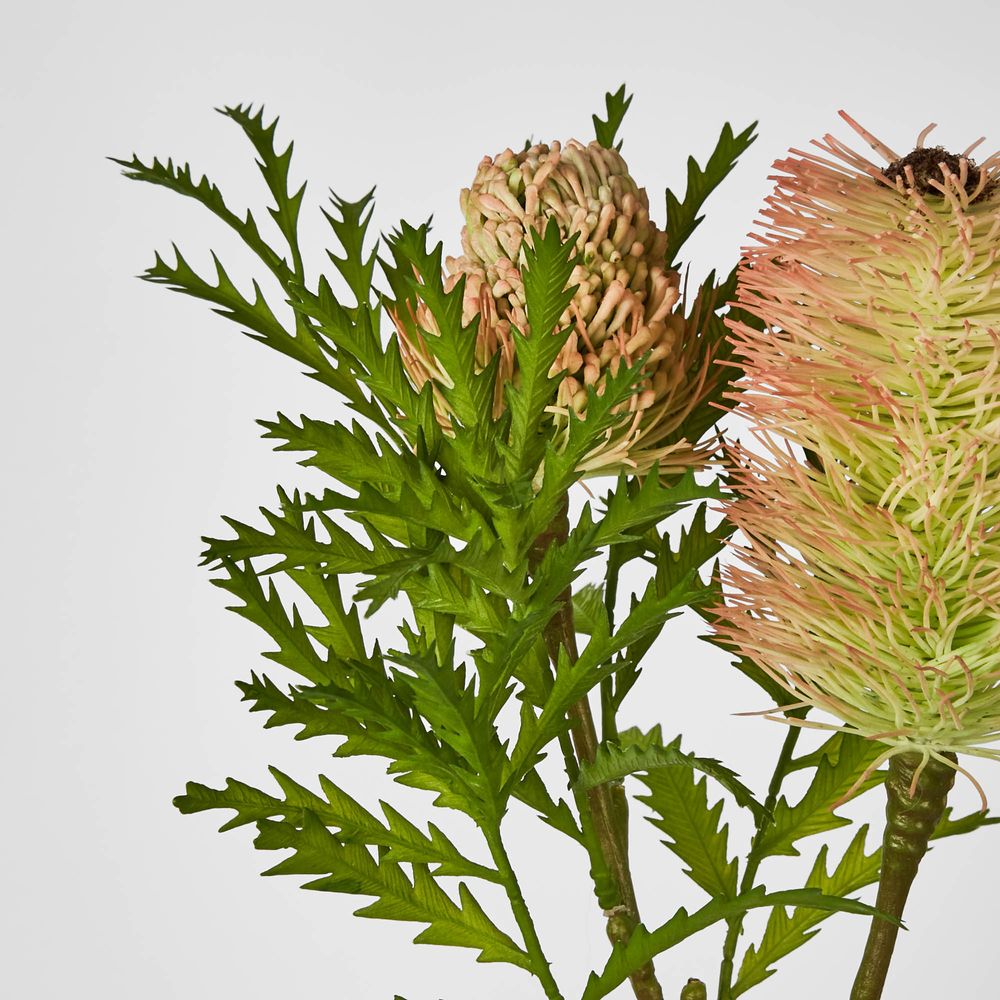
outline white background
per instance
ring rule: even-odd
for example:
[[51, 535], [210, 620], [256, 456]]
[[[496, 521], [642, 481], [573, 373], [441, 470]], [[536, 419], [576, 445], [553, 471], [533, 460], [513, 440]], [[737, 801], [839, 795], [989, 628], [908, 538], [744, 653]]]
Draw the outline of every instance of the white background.
[[[217, 836], [221, 814], [182, 818], [169, 803], [189, 778], [219, 785], [229, 773], [267, 788], [270, 763], [310, 784], [321, 769], [373, 807], [380, 795], [423, 817], [425, 797], [393, 785], [372, 761], [330, 761], [328, 748], [297, 742], [244, 711], [232, 682], [263, 666], [264, 635], [232, 614], [197, 562], [200, 534], [225, 534], [220, 512], [252, 520], [275, 486], [317, 483], [258, 437], [254, 419], [282, 412], [336, 418], [337, 403], [283, 359], [253, 344], [205, 306], [133, 279], [174, 239], [198, 267], [215, 248], [244, 288], [255, 269], [219, 222], [174, 194], [123, 180], [105, 155], [174, 156], [210, 173], [236, 208], [266, 204], [249, 146], [213, 105], [263, 100], [296, 145], [293, 178], [310, 180], [303, 216], [313, 269], [323, 264], [321, 204], [329, 187], [352, 199], [378, 184], [377, 228], [433, 216], [449, 251], [457, 248], [459, 189], [470, 181], [480, 158], [526, 139], [591, 138], [591, 114], [623, 79], [636, 96], [623, 130], [624, 153], [662, 223], [662, 188], [682, 188], [686, 155], [708, 155], [722, 123], [760, 120], [760, 139], [708, 206], [708, 220], [687, 249], [695, 274], [731, 265], [766, 192], [771, 161], [829, 130], [848, 137], [835, 112], [843, 106], [891, 145], [905, 150], [928, 120], [942, 123], [935, 140], [960, 150], [985, 131], [996, 149], [995, 46], [1000, 18], [992, 4], [629, 3], [359, 4], [355, 3], [21, 3], [6, 10], [0, 41], [3, 314], [4, 540], [2, 755], [4, 773], [2, 964], [5, 995], [27, 1000], [308, 996], [368, 1000], [541, 996], [520, 970], [475, 965], [470, 951], [410, 945], [416, 926], [352, 918], [362, 899], [298, 891], [295, 879], [256, 877], [274, 859], [251, 850], [249, 829]], [[994, 996], [998, 833], [988, 829], [935, 848], [917, 881], [887, 997]], [[783, 729], [733, 712], [767, 707], [687, 617], [671, 623], [652, 655], [626, 721], [685, 733], [687, 747], [726, 759], [762, 794]], [[570, 999], [608, 951], [581, 855], [518, 810], [508, 824], [515, 857], [556, 975]], [[867, 926], [863, 918], [837, 916], [753, 997], [846, 998]], [[634, 853], [641, 900], [650, 924], [703, 900], [636, 808]], [[668, 998], [693, 974], [714, 984], [722, 935], [716, 928], [658, 961]], [[799, 884], [819, 844], [805, 841], [808, 856], [769, 866], [761, 874], [771, 889]], [[973, 764], [994, 802], [1000, 792], [1000, 769]], [[878, 821], [882, 799], [873, 792], [852, 813]], [[953, 801], [966, 812], [977, 800], [961, 781]], [[746, 823], [733, 817], [735, 845], [745, 845]]]

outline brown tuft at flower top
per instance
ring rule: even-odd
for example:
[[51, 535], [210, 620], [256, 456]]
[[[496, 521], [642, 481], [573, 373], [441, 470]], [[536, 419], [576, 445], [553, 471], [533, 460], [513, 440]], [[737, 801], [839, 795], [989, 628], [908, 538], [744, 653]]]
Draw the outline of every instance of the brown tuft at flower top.
[[730, 339], [746, 373], [738, 411], [751, 423], [747, 445], [729, 447], [735, 495], [724, 507], [747, 541], [722, 575], [727, 593], [715, 629], [790, 691], [796, 702], [815, 706], [842, 721], [846, 730], [887, 744], [883, 759], [905, 751], [947, 763], [946, 752], [999, 758], [1000, 716], [1000, 533], [1000, 154], [975, 165], [971, 147], [959, 156], [923, 146], [929, 127], [917, 139], [917, 150], [901, 157], [842, 115], [886, 161], [878, 166], [828, 135], [816, 144], [820, 153], [796, 151], [777, 163], [776, 188], [763, 209], [758, 245], [745, 251], [737, 293], [741, 307], [767, 324], [763, 331], [732, 322]]
[[[575, 234], [582, 259], [571, 275], [570, 284], [579, 286], [559, 325], [573, 329], [551, 372], [566, 371], [553, 412], [554, 435], [567, 428], [570, 410], [585, 419], [588, 386], [600, 393], [606, 371], [616, 373], [623, 360], [630, 365], [648, 351], [644, 378], [606, 440], [578, 466], [583, 477], [628, 471], [643, 474], [657, 462], [664, 473], [704, 464], [717, 448], [717, 440], [702, 443], [669, 439], [717, 381], [709, 353], [698, 336], [687, 336], [685, 317], [672, 311], [679, 298], [677, 273], [666, 265], [668, 236], [650, 220], [647, 193], [634, 182], [620, 153], [592, 141], [588, 146], [573, 142], [534, 145], [518, 154], [509, 149], [481, 162], [472, 185], [460, 194], [465, 223], [462, 233], [463, 255], [446, 259], [448, 291], [464, 276], [463, 322], [479, 317], [476, 361], [483, 368], [499, 351], [500, 357], [493, 416], [504, 412], [503, 383], [519, 380], [512, 327], [530, 336], [520, 269], [524, 261], [522, 248], [531, 228], [540, 233], [555, 218], [563, 241]], [[433, 338], [438, 332], [428, 309], [419, 306], [410, 331], [395, 317], [405, 366], [417, 387], [442, 376], [433, 354]], [[450, 415], [443, 397], [436, 396], [441, 425], [449, 427]]]

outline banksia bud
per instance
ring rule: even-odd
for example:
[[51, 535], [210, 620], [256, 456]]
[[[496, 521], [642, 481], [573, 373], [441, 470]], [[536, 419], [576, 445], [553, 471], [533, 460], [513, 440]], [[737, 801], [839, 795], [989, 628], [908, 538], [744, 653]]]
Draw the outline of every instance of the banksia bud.
[[[448, 291], [464, 276], [463, 322], [479, 317], [476, 362], [483, 369], [498, 352], [500, 356], [493, 416], [504, 411], [504, 382], [519, 380], [512, 327], [529, 336], [522, 277], [523, 247], [531, 229], [541, 234], [554, 218], [564, 241], [576, 233], [581, 260], [570, 277], [570, 284], [579, 286], [558, 327], [574, 327], [551, 372], [565, 371], [553, 412], [554, 434], [565, 432], [572, 411], [585, 419], [588, 386], [601, 393], [606, 372], [616, 373], [621, 363], [632, 364], [648, 352], [643, 378], [607, 440], [579, 464], [583, 477], [627, 470], [643, 474], [658, 461], [661, 471], [678, 471], [707, 462], [717, 442], [699, 445], [676, 435], [684, 419], [718, 381], [703, 340], [686, 331], [685, 317], [673, 311], [678, 299], [678, 274], [667, 266], [667, 235], [651, 221], [646, 191], [636, 185], [619, 153], [593, 142], [586, 146], [572, 140], [566, 144], [535, 145], [517, 154], [508, 149], [494, 158], [483, 158], [471, 187], [462, 191], [461, 203], [466, 222], [462, 235], [463, 255], [446, 259]], [[417, 387], [441, 377], [433, 352], [434, 321], [427, 309], [420, 307], [409, 332], [396, 318], [404, 363]], [[443, 426], [450, 426], [447, 404], [437, 396], [438, 414]]]
[[728, 603], [715, 609], [717, 630], [785, 687], [797, 702], [816, 706], [842, 722], [846, 730], [887, 744], [881, 760], [906, 751], [953, 766], [953, 752], [1000, 758], [992, 744], [1000, 734], [1000, 243], [999, 154], [976, 166], [966, 150], [960, 157], [922, 144], [902, 158], [843, 116], [888, 163], [879, 167], [828, 135], [817, 145], [821, 154], [796, 151], [776, 164], [776, 186], [762, 213], [760, 245], [745, 251], [738, 292], [741, 307], [767, 324], [763, 332], [732, 322], [730, 338], [746, 372], [740, 411], [751, 424], [753, 447], [732, 447], [734, 497], [725, 510], [747, 540], [724, 573]]

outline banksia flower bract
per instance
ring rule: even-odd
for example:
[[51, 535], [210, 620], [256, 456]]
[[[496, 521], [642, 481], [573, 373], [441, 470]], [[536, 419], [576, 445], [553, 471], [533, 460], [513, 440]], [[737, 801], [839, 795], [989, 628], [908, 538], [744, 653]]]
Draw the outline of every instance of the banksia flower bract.
[[[667, 265], [668, 236], [650, 220], [647, 193], [634, 182], [619, 152], [596, 143], [536, 144], [516, 154], [510, 149], [482, 160], [471, 188], [462, 190], [461, 203], [466, 222], [462, 235], [463, 255], [446, 259], [446, 289], [450, 291], [464, 278], [463, 323], [477, 321], [476, 362], [482, 371], [499, 354], [493, 413], [498, 418], [505, 408], [504, 384], [519, 381], [512, 327], [530, 336], [521, 271], [526, 243], [555, 219], [563, 240], [575, 237], [578, 260], [568, 282], [577, 289], [557, 328], [573, 328], [550, 373], [565, 372], [552, 413], [555, 435], [565, 434], [571, 412], [585, 419], [589, 386], [602, 393], [605, 376], [646, 356], [642, 380], [603, 442], [578, 465], [583, 476], [630, 471], [643, 474], [658, 462], [661, 472], [678, 471], [705, 463], [716, 443], [698, 445], [675, 435], [687, 415], [717, 382], [705, 343], [674, 308], [679, 299], [678, 274]], [[417, 387], [448, 378], [434, 357], [436, 325], [430, 311], [420, 303], [411, 316], [394, 312], [404, 363]], [[434, 395], [440, 421], [448, 428], [452, 416], [442, 394]]]
[[906, 751], [953, 766], [953, 753], [1000, 757], [989, 744], [1000, 736], [1000, 371], [1000, 202], [996, 192], [1000, 158], [994, 154], [977, 167], [970, 158], [923, 147], [924, 130], [913, 153], [900, 157], [843, 115], [889, 164], [880, 167], [828, 135], [817, 144], [822, 154], [797, 151], [777, 163], [776, 187], [764, 210], [759, 245], [746, 251], [739, 284], [739, 305], [768, 325], [764, 332], [734, 322], [731, 338], [746, 372], [741, 408], [759, 448], [733, 448], [735, 497], [725, 511], [747, 540], [723, 578], [730, 590], [717, 629], [799, 699], [839, 718], [847, 730], [888, 745], [880, 761]]

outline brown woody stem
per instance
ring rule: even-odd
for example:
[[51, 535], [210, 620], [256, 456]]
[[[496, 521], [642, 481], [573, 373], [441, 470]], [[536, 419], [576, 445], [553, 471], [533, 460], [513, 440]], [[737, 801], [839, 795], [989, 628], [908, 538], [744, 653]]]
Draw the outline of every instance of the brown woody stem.
[[[628, 857], [627, 809], [622, 806], [623, 788], [617, 792], [605, 783], [587, 791], [586, 800], [603, 857], [618, 889], [617, 905], [606, 911], [608, 938], [613, 943], [627, 944], [640, 919]], [[556, 609], [545, 631], [548, 652], [553, 664], [557, 663], [561, 648], [574, 663], [578, 657], [573, 613], [571, 588], [567, 588], [559, 597]], [[570, 731], [576, 755], [581, 763], [589, 764], [595, 761], [599, 742], [589, 701], [586, 696], [569, 709]], [[547, 530], [537, 539], [533, 551], [533, 560], [538, 563], [551, 543], [566, 540], [569, 528], [567, 499]], [[663, 994], [655, 975], [653, 964], [649, 962], [629, 976], [636, 1000], [662, 1000]]]
[[[955, 779], [955, 769], [933, 758], [926, 760], [920, 753], [904, 753], [891, 758], [885, 785], [887, 793], [887, 822], [883, 842], [880, 879], [876, 908], [885, 914], [901, 919], [909, 891], [932, 834], [943, 815], [948, 795]], [[873, 916], [866, 948], [851, 994], [851, 1000], [881, 1000], [898, 932], [896, 924]], [[920, 774], [914, 788], [914, 776]], [[953, 762], [955, 755], [946, 754]]]

